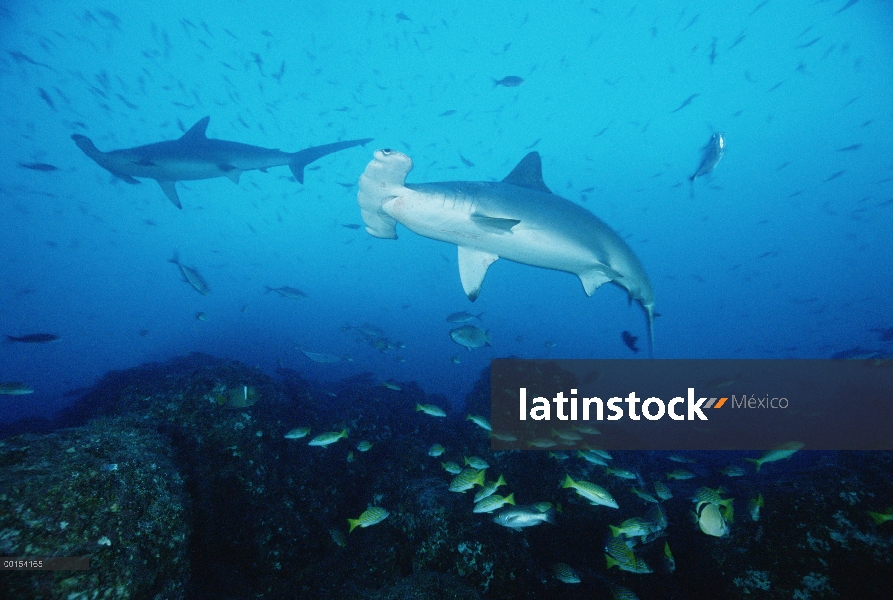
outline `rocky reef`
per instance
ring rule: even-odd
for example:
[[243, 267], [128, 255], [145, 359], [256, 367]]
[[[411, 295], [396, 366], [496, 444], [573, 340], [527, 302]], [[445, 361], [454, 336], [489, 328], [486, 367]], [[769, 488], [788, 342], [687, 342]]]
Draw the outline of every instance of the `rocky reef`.
[[[312, 384], [293, 371], [281, 370], [275, 378], [241, 364], [198, 354], [109, 374], [82, 395], [50, 433], [15, 435], [0, 441], [0, 554], [7, 556], [90, 556], [89, 571], [3, 572], [0, 598], [94, 599], [99, 598], [162, 599], [325, 597], [344, 600], [609, 597], [614, 583], [632, 589], [639, 598], [884, 598], [893, 585], [893, 523], [875, 524], [865, 512], [893, 505], [893, 456], [889, 453], [800, 453], [795, 465], [774, 465], [736, 479], [723, 478], [717, 470], [736, 457], [698, 456], [692, 481], [669, 482], [675, 496], [663, 503], [669, 522], [666, 535], [640, 549], [653, 573], [639, 574], [606, 569], [604, 550], [609, 525], [646, 513], [648, 503], [631, 492], [632, 483], [608, 476], [604, 470], [567, 453], [542, 451], [490, 452], [488, 432], [465, 419], [467, 414], [490, 415], [489, 372], [484, 374], [460, 411], [411, 382], [385, 385], [366, 374], [324, 386]], [[503, 474], [518, 504], [549, 502], [559, 509], [556, 526], [545, 524], [518, 532], [494, 524], [493, 515], [472, 513], [474, 491], [454, 493], [440, 463], [474, 455], [489, 461], [488, 481]], [[699, 486], [720, 486], [739, 506], [728, 537], [706, 537], [691, 523], [691, 496]], [[645, 483], [661, 480], [674, 465], [660, 452], [614, 452], [614, 463], [636, 471]], [[607, 487], [621, 508], [594, 506], [559, 485], [566, 474]], [[390, 512], [382, 523], [348, 532], [347, 521], [374, 504]], [[582, 582], [568, 585], [552, 576], [551, 566], [560, 562], [573, 566]], [[324, 448], [307, 445], [314, 435], [346, 429], [349, 435]], [[766, 502], [758, 522], [749, 518], [745, 505], [759, 492]], [[671, 573], [659, 563], [665, 541], [674, 549], [676, 569]], [[436, 418], [415, 409], [418, 403], [444, 407], [447, 417]], [[297, 427], [311, 427], [306, 438], [286, 439], [285, 434]], [[443, 457], [427, 455], [434, 442], [447, 448]], [[360, 440], [373, 444], [366, 452], [356, 448]]]

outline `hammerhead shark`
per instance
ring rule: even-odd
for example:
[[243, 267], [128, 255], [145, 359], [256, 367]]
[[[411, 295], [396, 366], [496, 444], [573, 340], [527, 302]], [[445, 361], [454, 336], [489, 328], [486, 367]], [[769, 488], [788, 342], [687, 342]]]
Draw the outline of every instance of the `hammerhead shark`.
[[230, 141], [207, 138], [206, 131], [210, 118], [206, 115], [177, 140], [166, 141], [130, 148], [101, 152], [88, 137], [76, 134], [71, 136], [77, 146], [99, 165], [117, 177], [131, 184], [139, 183], [137, 177], [155, 179], [169, 200], [178, 208], [182, 208], [175, 186], [176, 181], [227, 177], [237, 184], [243, 171], [256, 170], [266, 172], [268, 168], [288, 165], [298, 182], [303, 183], [303, 168], [324, 156], [344, 149], [367, 144], [372, 138], [338, 142], [309, 148], [291, 153]]
[[611, 282], [627, 290], [630, 300], [637, 300], [645, 311], [649, 334], [649, 345], [653, 353], [654, 293], [642, 264], [624, 240], [606, 224], [586, 209], [551, 192], [544, 184], [540, 157], [537, 152], [528, 153], [504, 180], [497, 182], [448, 182], [408, 184], [404, 180], [413, 167], [411, 158], [397, 151], [377, 150], [359, 180], [358, 200], [367, 233], [379, 238], [396, 239], [397, 222], [421, 236], [457, 245], [461, 284], [468, 298], [473, 302], [479, 295], [488, 267], [500, 258], [528, 265], [573, 273], [579, 277], [589, 297], [602, 285]]

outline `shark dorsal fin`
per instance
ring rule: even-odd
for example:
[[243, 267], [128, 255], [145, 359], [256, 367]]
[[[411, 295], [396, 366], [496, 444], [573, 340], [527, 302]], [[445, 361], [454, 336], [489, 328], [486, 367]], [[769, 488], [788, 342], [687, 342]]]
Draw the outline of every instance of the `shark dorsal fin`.
[[552, 193], [545, 185], [542, 178], [542, 170], [541, 159], [539, 153], [535, 151], [526, 155], [517, 165], [508, 176], [503, 179], [503, 183], [507, 183], [545, 193]]
[[187, 131], [180, 139], [181, 141], [185, 141], [206, 139], [206, 129], [211, 118], [207, 116], [200, 120]]

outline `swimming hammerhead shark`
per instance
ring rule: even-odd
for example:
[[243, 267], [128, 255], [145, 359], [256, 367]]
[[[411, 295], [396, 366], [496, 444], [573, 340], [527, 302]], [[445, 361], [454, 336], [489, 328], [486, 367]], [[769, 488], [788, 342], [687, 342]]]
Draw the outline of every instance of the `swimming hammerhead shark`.
[[624, 240], [606, 224], [586, 209], [551, 192], [543, 182], [540, 155], [532, 151], [500, 182], [452, 182], [408, 184], [404, 181], [414, 165], [409, 156], [386, 148], [376, 152], [359, 180], [358, 200], [367, 232], [375, 237], [397, 239], [396, 223], [422, 236], [457, 245], [460, 279], [466, 295], [473, 302], [478, 296], [489, 265], [501, 258], [528, 265], [569, 272], [579, 276], [587, 295], [592, 295], [601, 285], [610, 282], [626, 289], [630, 298], [639, 301], [647, 317], [650, 345], [653, 349], [654, 294], [642, 264]]
[[176, 181], [206, 179], [226, 176], [237, 184], [242, 172], [252, 170], [266, 172], [267, 168], [288, 165], [298, 182], [303, 183], [303, 168], [321, 157], [341, 150], [366, 144], [371, 138], [339, 142], [309, 148], [293, 153], [207, 137], [206, 132], [210, 117], [205, 116], [177, 140], [160, 142], [137, 147], [103, 152], [99, 151], [91, 140], [85, 136], [76, 134], [71, 136], [77, 146], [99, 165], [121, 179], [132, 184], [139, 183], [138, 177], [155, 179], [169, 200], [178, 208], [182, 208], [175, 186]]

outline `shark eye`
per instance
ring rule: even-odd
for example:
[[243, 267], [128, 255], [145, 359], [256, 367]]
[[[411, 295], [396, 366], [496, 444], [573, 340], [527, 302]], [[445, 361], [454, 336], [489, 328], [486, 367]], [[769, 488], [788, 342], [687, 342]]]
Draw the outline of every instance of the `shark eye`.
[[380, 151], [385, 155], [389, 155], [393, 152], [391, 149], [387, 148], [383, 149]]

